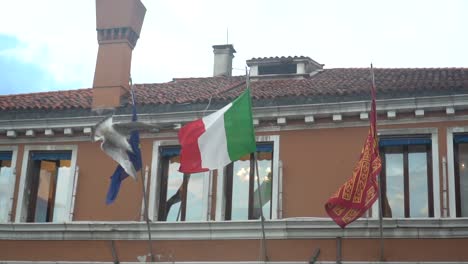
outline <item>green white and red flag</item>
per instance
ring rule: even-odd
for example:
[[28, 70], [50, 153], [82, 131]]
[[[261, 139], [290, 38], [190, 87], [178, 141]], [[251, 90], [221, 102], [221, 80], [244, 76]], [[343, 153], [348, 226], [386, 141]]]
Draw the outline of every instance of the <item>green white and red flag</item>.
[[194, 173], [223, 168], [231, 162], [239, 159], [246, 154], [252, 153], [256, 151], [255, 137], [253, 125], [250, 89], [246, 89], [238, 98], [221, 109], [207, 116], [187, 124], [181, 128], [178, 134], [180, 145], [181, 143], [180, 164], [179, 171], [185, 173]]

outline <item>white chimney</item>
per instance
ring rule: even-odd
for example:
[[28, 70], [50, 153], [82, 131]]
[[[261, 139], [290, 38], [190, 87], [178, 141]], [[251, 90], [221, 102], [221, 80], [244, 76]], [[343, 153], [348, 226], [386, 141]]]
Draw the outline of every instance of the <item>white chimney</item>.
[[214, 58], [214, 63], [213, 76], [232, 76], [232, 61], [236, 52], [232, 44], [226, 44], [224, 45], [215, 45], [213, 46]]

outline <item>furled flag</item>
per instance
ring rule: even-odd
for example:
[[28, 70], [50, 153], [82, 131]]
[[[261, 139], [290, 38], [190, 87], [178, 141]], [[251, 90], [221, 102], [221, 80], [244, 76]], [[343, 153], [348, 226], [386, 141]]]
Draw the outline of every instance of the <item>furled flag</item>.
[[[376, 132], [376, 120], [375, 85], [372, 80], [371, 93], [372, 99], [371, 103], [370, 120], [370, 129], [358, 162], [355, 167], [351, 178], [341, 186], [335, 194], [329, 198], [325, 205], [325, 209], [328, 215], [342, 228], [362, 216], [372, 205], [378, 199], [378, 185], [377, 176], [380, 172], [382, 167], [378, 146], [378, 140]], [[372, 78], [373, 80], [373, 71]]]
[[[140, 142], [139, 131], [136, 129], [131, 131], [129, 143], [133, 152], [127, 151], [128, 156], [132, 164], [135, 171], [139, 171], [142, 167], [142, 163], [140, 146]], [[106, 198], [106, 203], [110, 204], [114, 202], [116, 198], [123, 180], [129, 176], [122, 167], [121, 165], [118, 165], [115, 171], [111, 177], [111, 182]], [[133, 104], [132, 107], [132, 122], [137, 122], [137, 115], [136, 106], [134, 98], [134, 94], [133, 89], [131, 91]]]
[[246, 154], [256, 152], [255, 138], [253, 124], [250, 91], [248, 87], [236, 100], [217, 111], [207, 116], [187, 124], [181, 128], [178, 135], [181, 146], [180, 161], [181, 165], [179, 171], [185, 173], [195, 173], [222, 168], [231, 162], [237, 160]]

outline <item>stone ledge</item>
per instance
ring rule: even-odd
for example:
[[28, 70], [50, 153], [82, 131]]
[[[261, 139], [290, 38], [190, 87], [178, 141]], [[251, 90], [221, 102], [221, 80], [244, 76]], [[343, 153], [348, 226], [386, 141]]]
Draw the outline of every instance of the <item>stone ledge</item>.
[[[70, 222], [68, 223], [18, 223], [0, 224], [0, 239], [5, 240], [147, 240], [146, 226], [145, 222]], [[348, 238], [379, 238], [379, 222], [375, 219], [361, 219], [351, 224], [345, 229], [341, 229], [333, 222], [326, 218], [290, 218], [286, 219], [266, 221], [265, 225], [266, 237], [270, 239], [333, 239], [337, 237]], [[151, 223], [152, 237], [156, 240], [215, 240], [238, 239], [261, 239], [261, 226], [259, 221], [223, 221], [217, 222], [211, 221], [209, 222], [187, 222], [171, 223], [157, 222]], [[457, 219], [384, 219], [383, 224], [385, 238], [468, 238], [468, 218], [461, 218]]]

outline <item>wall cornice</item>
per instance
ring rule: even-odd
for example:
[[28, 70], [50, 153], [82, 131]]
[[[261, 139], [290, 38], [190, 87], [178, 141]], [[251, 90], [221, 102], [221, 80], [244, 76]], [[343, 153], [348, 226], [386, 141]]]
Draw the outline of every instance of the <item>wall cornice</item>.
[[[144, 222], [71, 222], [69, 223], [22, 223], [0, 224], [0, 240], [147, 240], [147, 230]], [[265, 223], [266, 238], [271, 239], [333, 239], [337, 237], [348, 238], [379, 238], [379, 221], [374, 219], [356, 221], [345, 229], [341, 229], [331, 220], [324, 218], [294, 218], [292, 219], [272, 220]], [[220, 222], [190, 222], [168, 223], [161, 222], [151, 223], [152, 236], [153, 240], [226, 240], [261, 239], [261, 225], [259, 221], [222, 221]], [[385, 219], [383, 223], [385, 238], [398, 238], [402, 239], [421, 238], [468, 238], [468, 218], [461, 219]]]
[[[367, 114], [370, 110], [370, 101], [356, 101], [354, 102], [346, 102], [300, 105], [255, 107], [253, 115], [256, 122], [282, 120], [278, 125], [288, 129], [287, 120], [301, 120], [309, 127], [340, 127], [368, 125]], [[377, 110], [379, 114], [397, 113], [397, 117], [378, 120], [379, 124], [388, 124], [428, 122], [435, 118], [437, 122], [455, 120], [467, 120], [464, 116], [456, 115], [455, 112], [468, 109], [468, 94], [462, 95], [440, 96], [381, 100], [377, 100]], [[11, 138], [15, 138], [31, 130], [38, 132], [33, 134], [41, 135], [46, 128], [58, 132], [54, 137], [62, 137], [64, 129], [70, 129], [67, 131], [79, 131], [78, 136], [83, 131], [88, 130], [104, 117], [100, 116], [83, 116], [83, 117], [28, 119], [18, 119], [0, 120], [0, 132], [8, 136], [8, 131], [13, 131]], [[140, 121], [156, 124], [174, 124], [175, 130], [181, 124], [194, 120], [214, 111], [192, 111], [161, 113], [143, 113], [138, 115]], [[116, 122], [129, 122], [132, 115], [117, 115], [113, 117]], [[448, 114], [444, 116], [433, 117], [428, 114], [432, 111], [444, 111]], [[314, 123], [315, 118], [330, 118], [329, 122]], [[400, 117], [398, 113], [410, 113], [414, 111], [414, 116], [408, 121], [408, 115]], [[345, 117], [358, 117], [362, 121], [347, 121]], [[416, 111], [422, 112], [422, 116], [416, 116]], [[339, 116], [338, 122], [334, 121], [335, 116]], [[258, 131], [262, 131], [261, 124]]]

